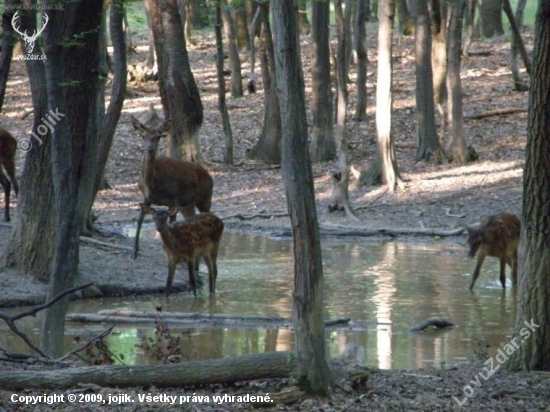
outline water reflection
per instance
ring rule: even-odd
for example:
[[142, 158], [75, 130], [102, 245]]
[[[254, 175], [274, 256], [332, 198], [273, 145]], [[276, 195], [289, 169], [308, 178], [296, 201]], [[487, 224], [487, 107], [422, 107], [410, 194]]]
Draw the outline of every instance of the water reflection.
[[[369, 240], [345, 241], [323, 240], [323, 254], [325, 285], [325, 319], [348, 318], [358, 321], [371, 321], [366, 327], [326, 331], [330, 355], [340, 353], [349, 342], [366, 347], [367, 364], [382, 368], [413, 369], [427, 367], [440, 367], [444, 363], [451, 364], [463, 359], [471, 359], [477, 350], [486, 350], [492, 355], [501, 344], [510, 340], [510, 329], [515, 320], [516, 300], [511, 288], [502, 292], [498, 279], [498, 262], [489, 258], [473, 294], [468, 289], [474, 262], [466, 257], [465, 246], [437, 239], [420, 242], [381, 242]], [[226, 232], [222, 241], [218, 265], [219, 271], [216, 299], [209, 299], [204, 289], [196, 300], [189, 294], [176, 294], [167, 303], [162, 296], [92, 300], [72, 302], [70, 311], [76, 313], [94, 313], [104, 308], [154, 311], [161, 305], [164, 311], [194, 313], [240, 315], [255, 315], [290, 318], [292, 310], [293, 269], [291, 241]], [[182, 360], [197, 360], [271, 351], [293, 350], [294, 346], [293, 333], [288, 329], [186, 328], [173, 327], [170, 332], [178, 338]], [[129, 325], [117, 325], [115, 333], [107, 338], [110, 349], [127, 363], [151, 364], [157, 361], [145, 344], [158, 338], [153, 327]], [[444, 317], [459, 325], [455, 330], [437, 334], [412, 334], [407, 331], [413, 325], [432, 316]], [[104, 329], [107, 325], [68, 323], [67, 347], [73, 349], [73, 337], [87, 331], [88, 337]], [[22, 344], [7, 333], [0, 333], [0, 347], [20, 352]], [[18, 325], [38, 340], [39, 319], [25, 319]], [[181, 268], [176, 276], [187, 276]]]

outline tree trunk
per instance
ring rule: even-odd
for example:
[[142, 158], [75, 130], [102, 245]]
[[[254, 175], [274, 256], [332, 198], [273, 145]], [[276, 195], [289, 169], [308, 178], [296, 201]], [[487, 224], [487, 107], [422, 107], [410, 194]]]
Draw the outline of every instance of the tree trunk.
[[[518, 295], [519, 305], [516, 324], [516, 339], [520, 342], [519, 349], [513, 353], [506, 365], [508, 369], [534, 371], [550, 371], [550, 313], [547, 308], [550, 297], [550, 244], [547, 237], [550, 227], [548, 208], [550, 201], [550, 159], [548, 155], [550, 149], [550, 0], [540, 0], [535, 25], [533, 67], [530, 86], [527, 132], [527, 139], [523, 186], [522, 226], [520, 248], [520, 274]], [[529, 328], [525, 323], [531, 324]]]
[[198, 136], [203, 120], [203, 108], [198, 88], [191, 70], [182, 27], [180, 14], [176, 0], [147, 0], [151, 15], [159, 72], [159, 86], [161, 98], [166, 118], [171, 119], [171, 127], [168, 144], [168, 156], [198, 162], [202, 161], [198, 143]]
[[236, 40], [239, 51], [246, 51], [250, 48], [249, 40], [249, 36], [248, 23], [245, 5], [243, 4], [232, 4], [234, 11], [233, 15], [234, 19], [236, 32]]
[[154, 39], [152, 21], [149, 6], [149, 2], [144, 1], [144, 7], [146, 16], [148, 32], [148, 51], [146, 63], [147, 67], [151, 69], [155, 68], [156, 62], [156, 57]]
[[[13, 54], [13, 47], [16, 43], [18, 37], [13, 28], [12, 23], [12, 18], [15, 13], [13, 8], [5, 7], [2, 16], [2, 36], [0, 42], [0, 48], [1, 52], [0, 61], [0, 113], [2, 111], [6, 88]], [[14, 0], [7, 0], [4, 6], [12, 6], [21, 2]]]
[[432, 62], [431, 58], [432, 54], [432, 45], [430, 17], [427, 4], [424, 0], [414, 1], [413, 15], [415, 19], [415, 60], [416, 92], [417, 126], [417, 132], [418, 146], [415, 158], [416, 161], [424, 160], [429, 161], [440, 149], [439, 141], [437, 135], [435, 123], [434, 90], [433, 85]]
[[[510, 64], [513, 77], [515, 83], [516, 89], [521, 82], [517, 81], [520, 77], [517, 65], [517, 51], [519, 50], [523, 60], [527, 73], [531, 74], [531, 66], [530, 59], [528, 55], [519, 29], [520, 25], [516, 21], [509, 0], [503, 0], [504, 9], [510, 23], [513, 34], [511, 44], [511, 51]], [[523, 84], [523, 88], [517, 91], [526, 91], [527, 89], [525, 84]], [[521, 7], [521, 1], [518, 5], [518, 9]], [[520, 13], [518, 17], [522, 18], [522, 13]], [[525, 0], [522, 5], [525, 6]]]
[[306, 1], [298, 0], [298, 13], [299, 35], [309, 35], [311, 32], [311, 25], [308, 19], [307, 14], [307, 5]]
[[289, 377], [294, 369], [292, 352], [270, 352], [265, 353], [228, 358], [163, 365], [145, 366], [95, 366], [32, 372], [27, 370], [3, 371], [0, 375], [0, 388], [16, 390], [33, 389], [49, 389], [72, 388], [82, 385], [99, 385], [103, 387], [147, 387], [154, 386], [159, 388], [166, 387], [181, 387], [212, 384], [217, 383], [229, 383], [260, 379]]
[[460, 74], [461, 41], [462, 25], [462, 18], [465, 4], [463, 0], [457, 0], [451, 4], [451, 11], [448, 35], [448, 60], [447, 87], [449, 95], [448, 102], [448, 112], [450, 117], [453, 163], [465, 164], [468, 160], [463, 128], [463, 117], [462, 94]]
[[368, 64], [366, 41], [366, 23], [367, 18], [366, 9], [366, 4], [367, 0], [358, 0], [355, 21], [355, 46], [357, 58], [357, 97], [356, 108], [354, 116], [354, 120], [358, 121], [362, 121], [366, 120], [367, 99], [367, 62]]
[[226, 89], [225, 84], [225, 80], [223, 72], [224, 59], [222, 30], [222, 0], [217, 0], [215, 9], [216, 13], [215, 30], [216, 44], [217, 52], [216, 65], [218, 84], [218, 103], [220, 114], [222, 119], [223, 129], [225, 137], [225, 142], [224, 163], [232, 165], [233, 163], [233, 138], [229, 116], [225, 98]]
[[229, 6], [224, 0], [221, 11], [222, 13], [223, 22], [227, 43], [231, 73], [231, 93], [232, 97], [242, 97], [243, 93], [241, 69], [241, 65], [239, 53], [236, 41], [236, 32], [234, 23]]
[[[17, 212], [13, 225], [10, 241], [4, 256], [6, 266], [31, 274], [39, 281], [47, 282], [50, 277], [54, 249], [54, 245], [51, 239], [56, 230], [54, 218], [57, 206], [53, 199], [53, 189], [51, 155], [51, 142], [52, 138], [49, 127], [44, 135], [38, 132], [38, 128], [47, 114], [47, 100], [45, 67], [43, 61], [37, 59], [25, 61], [30, 83], [34, 118], [31, 137], [22, 140], [29, 149], [26, 154], [24, 167], [20, 181], [20, 189], [17, 205]], [[20, 13], [19, 21], [21, 30], [32, 32], [36, 29], [36, 12], [31, 9], [23, 9]], [[40, 43], [36, 42], [33, 54], [42, 55]]]
[[465, 57], [469, 55], [469, 50], [473, 40], [474, 33], [474, 29], [475, 17], [477, 5], [477, 0], [467, 0], [467, 5], [465, 19], [465, 30], [466, 32], [463, 44], [462, 53]]
[[[518, 53], [518, 47], [517, 42], [513, 41], [511, 46], [510, 59], [510, 66], [514, 83], [514, 87], [516, 91], [528, 91], [528, 86], [525, 80], [522, 79], [519, 72], [518, 61], [517, 57]], [[527, 0], [518, 0], [515, 16], [516, 26], [521, 29], [523, 22], [523, 15]]]
[[398, 170], [393, 137], [391, 132], [393, 99], [392, 94], [392, 78], [393, 74], [392, 63], [392, 42], [394, 7], [394, 0], [383, 1], [380, 11], [380, 16], [378, 40], [378, 65], [376, 107], [377, 149], [377, 159], [368, 170], [362, 173], [359, 180], [361, 185], [370, 184], [380, 181], [388, 186], [389, 192], [394, 192], [400, 182], [400, 178]]
[[432, 49], [431, 63], [432, 65], [434, 102], [438, 111], [440, 120], [439, 146], [442, 150], [446, 149], [444, 143], [444, 139], [447, 120], [445, 109], [447, 97], [446, 81], [447, 69], [447, 52], [446, 48], [447, 26], [447, 1], [432, 0], [431, 15]]
[[[48, 95], [48, 105], [50, 109], [67, 115], [55, 127], [52, 137], [52, 178], [54, 186], [55, 217], [54, 254], [48, 297], [51, 298], [74, 285], [78, 274], [80, 225], [82, 214], [82, 203], [79, 199], [86, 198], [93, 189], [94, 178], [84, 178], [91, 175], [96, 160], [97, 112], [97, 98], [99, 59], [99, 32], [103, 7], [103, 0], [65, 4], [65, 10], [53, 13], [44, 31], [46, 50], [46, 84]], [[65, 317], [68, 307], [68, 299], [64, 298], [47, 309], [43, 320], [41, 336], [41, 345], [44, 351], [54, 357], [61, 355], [63, 346]], [[61, 46], [70, 40], [73, 46]], [[78, 44], [74, 44], [74, 38], [78, 38]], [[88, 16], [82, 20], [80, 16]]]
[[[410, 11], [407, 0], [396, 0], [396, 6], [398, 17], [398, 32], [400, 36], [409, 36], [413, 35], [413, 28], [415, 28], [415, 23]], [[426, 1], [422, 0], [420, 1]]]
[[330, 1], [313, 1], [311, 6], [312, 10], [312, 46], [313, 59], [311, 72], [312, 90], [312, 100], [311, 107], [313, 119], [310, 152], [313, 161], [328, 161], [334, 159], [336, 152], [336, 148], [333, 135], [333, 109], [331, 85], [329, 36], [330, 12]]
[[264, 118], [262, 131], [255, 146], [248, 152], [247, 157], [251, 159], [259, 160], [267, 163], [278, 164], [281, 162], [281, 141], [282, 137], [280, 111], [279, 101], [277, 95], [277, 86], [275, 60], [272, 35], [269, 20], [269, 5], [266, 1], [259, 4], [261, 8], [262, 30], [260, 45], [260, 63], [263, 81], [264, 91]]
[[[99, 90], [102, 90], [99, 100], [98, 111], [98, 151], [94, 168], [95, 177], [93, 186], [93, 190], [88, 199], [83, 199], [84, 203], [83, 209], [84, 213], [83, 218], [83, 227], [81, 232], [92, 232], [91, 221], [92, 209], [95, 199], [104, 179], [104, 174], [116, 129], [120, 116], [126, 94], [127, 82], [127, 68], [125, 36], [123, 32], [122, 21], [124, 6], [124, 0], [114, 0], [111, 5], [109, 22], [110, 26], [110, 36], [113, 49], [113, 62], [114, 74], [108, 109], [105, 112], [105, 104], [104, 83], [103, 81]], [[103, 45], [100, 50], [103, 52]]]
[[275, 38], [278, 94], [281, 111], [281, 123], [284, 137], [282, 168], [288, 207], [293, 232], [294, 272], [293, 314], [295, 325], [295, 336], [298, 367], [297, 377], [303, 389], [312, 394], [327, 395], [332, 385], [332, 376], [326, 353], [323, 314], [323, 280], [322, 261], [312, 172], [308, 149], [308, 137], [304, 90], [304, 80], [302, 71], [299, 39], [297, 28], [295, 4], [293, 0], [274, 0], [272, 4], [272, 14]]
[[480, 8], [480, 13], [482, 22], [483, 34], [486, 37], [500, 36], [504, 34], [502, 14], [503, 6], [503, 0], [482, 0]]

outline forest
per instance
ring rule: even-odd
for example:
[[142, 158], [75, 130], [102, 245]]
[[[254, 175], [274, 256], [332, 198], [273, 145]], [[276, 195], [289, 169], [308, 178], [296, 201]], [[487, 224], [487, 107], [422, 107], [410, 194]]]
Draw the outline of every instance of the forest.
[[[231, 401], [225, 409], [308, 410], [422, 410], [449, 409], [464, 405], [473, 410], [536, 409], [548, 405], [549, 321], [545, 308], [550, 290], [548, 271], [549, 134], [550, 1], [471, 0], [429, 1], [384, 0], [232, 2], [201, 0], [90, 1], [38, 3], [32, 0], [6, 0], [3, 5], [0, 65], [0, 146], [5, 213], [0, 242], [3, 258], [0, 276], [0, 316], [6, 333], [17, 335], [32, 352], [29, 356], [0, 347], [0, 406], [13, 409], [13, 393], [83, 393], [107, 396], [125, 394], [121, 411], [166, 404], [166, 398], [135, 404], [145, 390], [160, 395], [201, 395], [194, 409], [214, 407], [214, 396], [256, 394], [263, 402]], [[513, 249], [519, 251], [518, 280], [507, 266], [501, 298], [516, 321], [499, 345], [509, 356], [490, 374], [486, 367], [493, 356], [474, 353], [469, 360], [439, 368], [405, 371], [379, 369], [365, 363], [361, 349], [349, 344], [340, 356], [328, 358], [326, 334], [331, 324], [323, 304], [325, 267], [320, 239], [374, 242], [450, 240], [467, 255], [473, 227], [482, 230], [504, 212], [519, 217]], [[94, 367], [64, 348], [70, 292], [87, 299], [144, 295], [169, 308], [169, 300], [208, 301], [211, 313], [222, 313], [229, 283], [216, 250], [234, 232], [291, 239], [293, 286], [287, 299], [292, 310], [293, 350], [201, 361], [172, 362], [170, 344], [163, 356], [167, 361], [155, 366], [114, 364], [101, 344], [112, 328], [83, 344], [100, 352]], [[486, 271], [487, 261], [474, 288], [479, 268], [451, 293], [472, 296], [487, 287], [484, 279], [491, 276], [500, 289], [495, 271]], [[40, 312], [41, 327], [31, 340], [19, 330], [16, 322]], [[179, 251], [176, 273], [165, 276], [176, 257], [170, 236], [200, 252]], [[192, 276], [194, 259], [204, 256], [209, 275], [200, 273], [197, 288]], [[534, 325], [518, 347], [506, 345], [525, 332], [526, 325]], [[140, 235], [140, 230], [155, 227], [163, 240]], [[42, 410], [70, 410], [71, 404], [41, 405]], [[170, 330], [157, 326], [157, 333], [172, 342]], [[167, 215], [179, 212], [175, 225], [166, 225]], [[500, 266], [515, 265], [505, 253]], [[503, 241], [508, 233], [499, 233], [493, 245]], [[161, 207], [172, 207], [161, 217]]]

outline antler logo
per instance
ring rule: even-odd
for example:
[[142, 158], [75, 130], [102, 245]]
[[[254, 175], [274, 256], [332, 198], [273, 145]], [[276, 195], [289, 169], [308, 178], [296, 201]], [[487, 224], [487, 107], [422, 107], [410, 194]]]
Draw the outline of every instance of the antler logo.
[[27, 35], [26, 30], [24, 32], [20, 32], [18, 24], [16, 27], [18, 16], [19, 11], [16, 11], [12, 18], [11, 24], [15, 31], [20, 34], [22, 38], [25, 43], [25, 47], [27, 54], [31, 54], [34, 50], [35, 42], [38, 37], [43, 31], [47, 24], [49, 20], [48, 14], [44, 13], [42, 26], [40, 30], [34, 30], [34, 32], [31, 36]]

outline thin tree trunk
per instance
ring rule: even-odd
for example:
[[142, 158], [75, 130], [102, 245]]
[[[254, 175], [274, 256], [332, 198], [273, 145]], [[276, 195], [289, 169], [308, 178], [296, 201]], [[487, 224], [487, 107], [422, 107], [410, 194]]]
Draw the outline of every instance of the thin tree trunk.
[[217, 0], [215, 9], [216, 13], [215, 30], [217, 54], [216, 63], [218, 86], [218, 104], [223, 126], [225, 138], [225, 142], [224, 163], [232, 165], [233, 163], [233, 136], [227, 107], [225, 97], [226, 90], [225, 85], [225, 80], [223, 72], [223, 63], [224, 55], [223, 48], [222, 27], [223, 23], [222, 18], [222, 0]]
[[440, 148], [435, 125], [435, 115], [432, 64], [431, 58], [432, 54], [432, 44], [430, 18], [427, 3], [422, 0], [414, 2], [416, 6], [413, 13], [415, 20], [415, 61], [416, 93], [417, 121], [417, 132], [418, 146], [415, 158], [416, 161], [425, 160], [431, 160], [432, 156], [436, 155]]
[[221, 10], [228, 49], [231, 74], [231, 93], [232, 97], [242, 97], [243, 93], [241, 69], [241, 64], [236, 40], [235, 25], [228, 5], [225, 0], [222, 5], [222, 10]]
[[474, 33], [474, 29], [475, 17], [477, 6], [477, 0], [467, 0], [467, 7], [465, 15], [466, 15], [465, 24], [466, 34], [464, 40], [462, 51], [462, 55], [466, 57], [469, 55], [469, 50], [473, 40]]
[[357, 59], [357, 99], [356, 108], [354, 116], [354, 120], [358, 121], [362, 121], [366, 120], [367, 99], [367, 62], [368, 64], [366, 41], [366, 21], [367, 17], [366, 10], [366, 4], [367, 0], [358, 0], [355, 22], [356, 49]]
[[[514, 83], [514, 87], [516, 91], [527, 91], [528, 89], [527, 81], [523, 80], [520, 75], [519, 71], [518, 62], [517, 55], [518, 57], [518, 45], [514, 40], [511, 45], [510, 62], [510, 66]], [[516, 26], [521, 30], [523, 23], [523, 15], [527, 0], [518, 0], [515, 16]]]
[[295, 335], [298, 367], [297, 380], [307, 392], [320, 395], [327, 395], [332, 385], [332, 375], [327, 358], [323, 317], [323, 280], [322, 261], [312, 172], [307, 143], [308, 138], [304, 91], [304, 80], [301, 65], [299, 38], [297, 31], [296, 12], [293, 0], [274, 0], [272, 6], [272, 15], [274, 26], [276, 56], [278, 95], [281, 111], [281, 123], [284, 137], [282, 168], [288, 207], [293, 231], [294, 271], [293, 315], [295, 323]]
[[[0, 114], [2, 111], [4, 100], [11, 64], [13, 53], [13, 49], [14, 45], [17, 41], [17, 35], [16, 35], [12, 25], [12, 18], [15, 13], [13, 8], [5, 7], [2, 16], [2, 37], [0, 43], [1, 52], [0, 61]], [[5, 6], [12, 6], [20, 3], [20, 1], [14, 0], [7, 0]]]
[[448, 112], [451, 117], [450, 121], [451, 127], [453, 163], [463, 164], [468, 162], [465, 138], [464, 139], [462, 93], [460, 74], [460, 70], [462, 19], [465, 4], [463, 0], [457, 0], [451, 4], [451, 12], [448, 35], [448, 62], [447, 85], [449, 94], [448, 103], [449, 105]]
[[[514, 16], [509, 0], [503, 0], [503, 7], [506, 14], [511, 25], [512, 33], [511, 49], [515, 49], [516, 53], [511, 53], [511, 66], [512, 66], [513, 58], [516, 57], [516, 65], [515, 63], [516, 76], [513, 78], [519, 78], [517, 66], [517, 50], [519, 49], [520, 54], [523, 60], [527, 73], [530, 74], [531, 72], [531, 63], [519, 30], [518, 25]], [[511, 69], [513, 73], [513, 67]], [[524, 84], [524, 90], [526, 89]], [[520, 5], [518, 3], [518, 8]]]
[[313, 161], [328, 161], [335, 158], [336, 150], [333, 133], [333, 108], [330, 70], [330, 48], [329, 44], [330, 26], [330, 1], [312, 1], [312, 48], [313, 58], [311, 78], [313, 88], [311, 106], [313, 121], [310, 148], [311, 157]]

